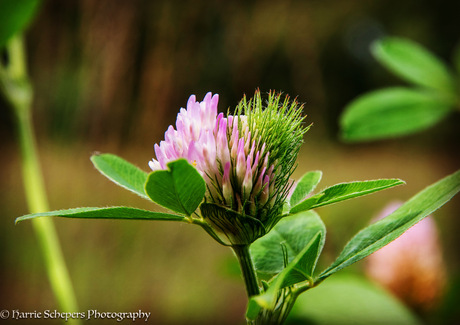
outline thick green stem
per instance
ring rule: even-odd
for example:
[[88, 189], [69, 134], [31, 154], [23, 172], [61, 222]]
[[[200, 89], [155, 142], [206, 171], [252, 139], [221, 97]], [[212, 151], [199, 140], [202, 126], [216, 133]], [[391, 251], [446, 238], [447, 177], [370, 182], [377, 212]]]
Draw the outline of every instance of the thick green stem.
[[[31, 113], [32, 91], [29, 85], [26, 71], [24, 54], [21, 37], [17, 36], [8, 45], [9, 66], [0, 68], [0, 89], [13, 108], [17, 121], [17, 126], [22, 158], [22, 167], [23, 179], [27, 203], [31, 213], [45, 212], [49, 210], [35, 143]], [[51, 286], [62, 311], [67, 312], [77, 312], [78, 308], [74, 292], [66, 266], [53, 222], [48, 218], [38, 218], [31, 221], [37, 236], [44, 259]], [[75, 324], [80, 323], [79, 319], [69, 319], [70, 322]]]
[[260, 289], [257, 278], [253, 262], [249, 252], [249, 245], [244, 245], [238, 246], [236, 245], [231, 247], [238, 259], [242, 273], [245, 284], [248, 297], [251, 297], [260, 294]]

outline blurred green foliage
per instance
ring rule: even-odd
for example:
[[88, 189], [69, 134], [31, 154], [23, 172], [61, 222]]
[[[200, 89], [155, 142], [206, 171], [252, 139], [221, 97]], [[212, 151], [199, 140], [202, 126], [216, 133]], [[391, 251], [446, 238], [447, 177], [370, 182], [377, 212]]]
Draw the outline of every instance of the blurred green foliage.
[[375, 58], [384, 66], [396, 75], [413, 84], [416, 88], [391, 87], [371, 92], [360, 96], [347, 105], [340, 119], [343, 139], [347, 141], [368, 141], [388, 138], [420, 132], [438, 123], [456, 109], [460, 109], [460, 76], [456, 76], [453, 71], [426, 49], [414, 42], [406, 39], [389, 37], [372, 43], [372, 52]]
[[376, 284], [371, 282], [363, 277], [357, 275], [344, 273], [336, 275], [328, 280], [318, 287], [301, 296], [298, 303], [294, 308], [292, 315], [286, 324], [302, 324], [331, 325], [364, 324], [369, 325], [388, 324], [409, 325], [420, 324], [420, 320], [403, 306], [400, 302], [383, 289]]
[[39, 0], [25, 0], [21, 1], [9, 0], [2, 0], [0, 3], [0, 49], [4, 46], [10, 37], [27, 26], [37, 10], [41, 1]]

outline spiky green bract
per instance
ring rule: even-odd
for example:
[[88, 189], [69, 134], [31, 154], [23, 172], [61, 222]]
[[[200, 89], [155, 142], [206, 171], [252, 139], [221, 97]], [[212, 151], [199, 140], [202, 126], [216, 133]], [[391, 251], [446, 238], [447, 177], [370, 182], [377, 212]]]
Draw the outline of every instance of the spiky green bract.
[[[261, 209], [256, 217], [264, 224], [267, 230], [271, 229], [278, 221], [281, 216], [282, 207], [286, 199], [292, 184], [289, 180], [296, 167], [296, 159], [303, 141], [303, 136], [308, 130], [310, 126], [303, 126], [304, 117], [302, 114], [303, 105], [299, 104], [296, 99], [291, 101], [290, 96], [270, 91], [268, 95], [268, 99], [264, 101], [259, 90], [257, 90], [253, 98], [247, 100], [245, 95], [236, 108], [236, 115], [241, 116], [243, 115], [247, 117], [247, 125], [253, 137], [261, 139], [256, 144], [256, 150], [262, 150], [265, 145], [265, 152], [268, 152], [268, 161], [267, 166], [273, 166], [273, 173], [274, 177], [269, 184], [269, 199], [265, 209]], [[239, 124], [240, 131], [244, 126]]]

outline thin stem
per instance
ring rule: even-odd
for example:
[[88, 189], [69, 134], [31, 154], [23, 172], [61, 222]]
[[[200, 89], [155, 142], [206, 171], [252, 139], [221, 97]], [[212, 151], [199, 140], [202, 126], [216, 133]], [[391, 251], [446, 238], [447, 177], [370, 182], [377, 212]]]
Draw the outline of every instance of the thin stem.
[[251, 297], [260, 294], [260, 288], [258, 282], [257, 277], [252, 259], [249, 252], [249, 245], [242, 245], [240, 246], [236, 245], [231, 247], [238, 259], [242, 273], [245, 284], [248, 297]]
[[[32, 90], [29, 85], [25, 62], [25, 54], [20, 36], [15, 36], [7, 47], [9, 59], [9, 66], [0, 68], [1, 90], [14, 110], [17, 121], [18, 134], [22, 157], [22, 172], [27, 204], [31, 213], [45, 212], [49, 210], [40, 166], [35, 141], [31, 115]], [[78, 308], [74, 292], [66, 266], [53, 222], [48, 218], [32, 219], [32, 224], [37, 236], [44, 259], [51, 286], [62, 311], [67, 312], [77, 312]], [[80, 324], [79, 319], [68, 319], [75, 324]]]
[[[53, 222], [50, 218], [39, 218], [31, 220], [40, 245], [51, 285], [58, 302], [63, 311], [73, 312], [78, 311], [75, 295], [62, 253], [58, 237]], [[20, 143], [23, 163], [22, 167], [23, 179], [27, 202], [30, 212], [35, 213], [48, 211], [48, 205], [37, 155], [33, 135], [33, 131], [30, 117], [22, 113], [23, 117], [18, 124]]]
[[225, 243], [215, 232], [209, 225], [209, 224], [204, 221], [200, 219], [192, 219], [191, 222], [192, 224], [196, 224], [200, 226], [214, 239], [220, 244], [224, 246], [230, 246], [230, 244]]

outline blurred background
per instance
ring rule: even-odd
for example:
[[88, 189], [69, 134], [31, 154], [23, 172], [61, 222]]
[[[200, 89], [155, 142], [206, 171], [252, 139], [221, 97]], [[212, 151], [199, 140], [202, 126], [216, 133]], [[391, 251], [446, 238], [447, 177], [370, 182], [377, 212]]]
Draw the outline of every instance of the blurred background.
[[[408, 182], [405, 186], [317, 210], [328, 228], [328, 239], [319, 267], [327, 266], [356, 231], [367, 225], [392, 199], [406, 200], [426, 186], [459, 169], [460, 115], [456, 114], [429, 130], [404, 138], [359, 144], [345, 144], [338, 138], [338, 118], [346, 104], [358, 95], [374, 89], [403, 83], [375, 62], [369, 52], [370, 42], [386, 35], [406, 37], [418, 42], [448, 62], [460, 39], [457, 2], [417, 0], [291, 1], [93, 1], [89, 0], [71, 1], [47, 0], [42, 3], [37, 15], [25, 33], [30, 74], [34, 87], [34, 119], [40, 157], [51, 209], [91, 206], [125, 205], [153, 209], [157, 207], [114, 185], [94, 169], [88, 157], [95, 151], [115, 153], [148, 172], [147, 162], [154, 157], [153, 145], [163, 139], [164, 133], [192, 93], [200, 100], [209, 91], [220, 94], [220, 111], [232, 110], [244, 94], [251, 96], [258, 87], [264, 93], [272, 89], [279, 90], [303, 102], [307, 124], [314, 123], [306, 135], [295, 178], [310, 170], [322, 169], [324, 177], [318, 189], [340, 182], [380, 178], [400, 178]], [[246, 303], [245, 291], [230, 250], [220, 246], [198, 227], [162, 222], [57, 219], [55, 221], [81, 310], [96, 309], [103, 311], [150, 311], [155, 324], [242, 324]], [[12, 115], [5, 102], [0, 100], [1, 127], [0, 186], [0, 243], [1, 247], [0, 290], [2, 308], [30, 311], [56, 308], [36, 239], [29, 223], [13, 224], [16, 217], [27, 213], [21, 176], [20, 157]], [[460, 198], [456, 197], [435, 214], [447, 282], [435, 306], [428, 310], [411, 310], [427, 323], [453, 323], [460, 318], [456, 307], [460, 294], [459, 220]], [[352, 270], [360, 275], [366, 262], [362, 260]]]

